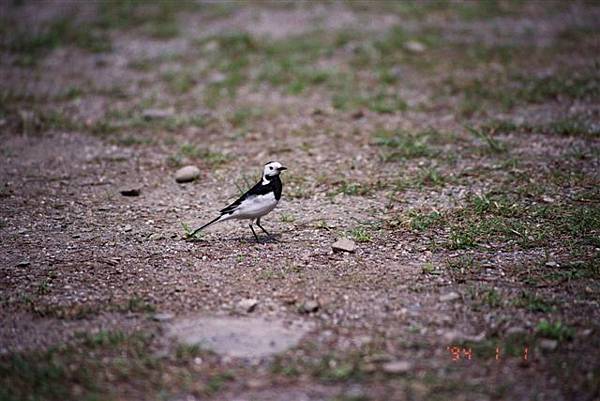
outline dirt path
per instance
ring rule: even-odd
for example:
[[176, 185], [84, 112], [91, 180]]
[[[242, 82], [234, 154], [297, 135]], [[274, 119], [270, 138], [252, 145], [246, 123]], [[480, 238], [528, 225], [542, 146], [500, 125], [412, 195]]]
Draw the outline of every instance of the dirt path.
[[[588, 2], [422, 2], [192, 3], [167, 2], [145, 5], [113, 0], [101, 3], [51, 2], [1, 5], [2, 30], [0, 129], [0, 399], [5, 400], [204, 400], [597, 400], [600, 396], [600, 258], [600, 84], [598, 67], [600, 7]], [[283, 202], [263, 221], [276, 239], [257, 245], [244, 223], [215, 225], [197, 241], [186, 241], [184, 225], [196, 228], [256, 179], [262, 165], [272, 159], [285, 164]], [[202, 174], [192, 183], [176, 184], [174, 172], [184, 165], [198, 165]], [[356, 243], [355, 253], [333, 252], [332, 243], [346, 236]], [[139, 196], [122, 196], [122, 189], [139, 189]]]

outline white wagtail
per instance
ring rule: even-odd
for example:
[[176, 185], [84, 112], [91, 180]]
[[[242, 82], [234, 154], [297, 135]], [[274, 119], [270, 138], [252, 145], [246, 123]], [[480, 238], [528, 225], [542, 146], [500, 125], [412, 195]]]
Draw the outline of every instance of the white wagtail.
[[256, 225], [269, 236], [271, 235], [260, 225], [260, 219], [274, 209], [277, 205], [281, 197], [282, 191], [282, 183], [279, 176], [281, 172], [287, 168], [282, 166], [279, 162], [272, 161], [265, 164], [263, 170], [262, 179], [238, 199], [228, 206], [220, 211], [220, 216], [211, 221], [194, 231], [189, 237], [193, 237], [196, 233], [213, 224], [233, 219], [250, 219], [251, 221], [249, 225], [257, 242], [260, 242], [258, 237], [252, 225], [252, 221], [256, 220]]

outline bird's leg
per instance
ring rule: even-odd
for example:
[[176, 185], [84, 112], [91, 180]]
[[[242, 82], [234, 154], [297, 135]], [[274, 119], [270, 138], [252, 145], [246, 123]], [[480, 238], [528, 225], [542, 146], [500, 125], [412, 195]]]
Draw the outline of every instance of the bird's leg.
[[250, 223], [249, 226], [250, 227], [257, 242], [258, 243], [260, 243], [260, 241], [252, 225], [252, 223]]
[[256, 225], [266, 234], [270, 237], [271, 237], [271, 234], [265, 229], [261, 226], [260, 221], [260, 216], [256, 221]]

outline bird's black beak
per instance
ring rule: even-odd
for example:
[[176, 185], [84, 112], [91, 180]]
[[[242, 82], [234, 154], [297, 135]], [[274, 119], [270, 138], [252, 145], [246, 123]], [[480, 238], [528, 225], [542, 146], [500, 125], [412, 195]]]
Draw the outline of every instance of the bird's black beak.
[[279, 166], [278, 171], [288, 170], [287, 169], [287, 167], [282, 167], [284, 166], [280, 167]]

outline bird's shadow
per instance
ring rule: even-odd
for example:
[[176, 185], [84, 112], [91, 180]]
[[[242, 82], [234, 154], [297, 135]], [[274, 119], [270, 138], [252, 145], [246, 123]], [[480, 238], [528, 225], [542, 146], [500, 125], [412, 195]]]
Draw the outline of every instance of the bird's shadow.
[[[225, 239], [228, 242], [235, 242], [241, 244], [246, 244], [250, 245], [254, 244], [258, 245], [267, 244], [274, 244], [281, 243], [280, 239], [282, 238], [282, 234], [272, 234], [268, 236], [263, 234], [264, 235], [259, 235], [259, 242], [251, 235], [242, 235]], [[212, 239], [203, 237], [205, 238], [186, 238], [185, 241], [192, 243], [202, 246], [211, 244], [212, 243], [219, 242], [224, 238], [218, 239]]]
[[248, 236], [240, 236], [235, 238], [235, 240], [241, 243], [258, 244], [256, 245], [275, 243], [280, 243], [281, 234], [272, 234], [268, 236], [264, 234], [262, 235], [258, 235], [258, 243], [252, 235]]

